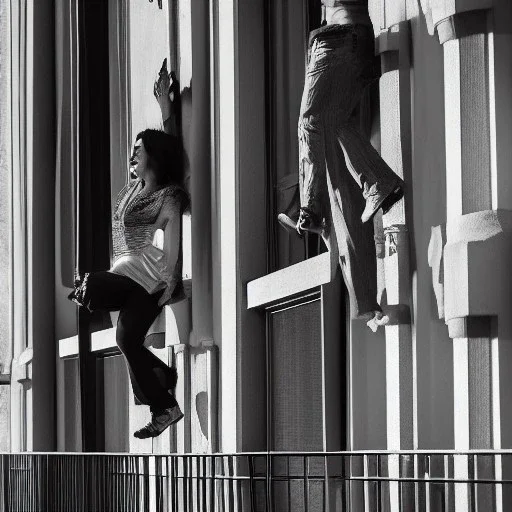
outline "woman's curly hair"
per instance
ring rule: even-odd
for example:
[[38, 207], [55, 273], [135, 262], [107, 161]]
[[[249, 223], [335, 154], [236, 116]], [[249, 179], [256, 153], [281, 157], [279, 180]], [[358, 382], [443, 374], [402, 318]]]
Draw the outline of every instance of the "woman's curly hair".
[[146, 129], [137, 135], [136, 140], [142, 140], [145, 149], [149, 158], [149, 163], [156, 176], [157, 182], [161, 186], [173, 184], [184, 187], [184, 152], [182, 142], [178, 137], [168, 134], [161, 130], [151, 129]]

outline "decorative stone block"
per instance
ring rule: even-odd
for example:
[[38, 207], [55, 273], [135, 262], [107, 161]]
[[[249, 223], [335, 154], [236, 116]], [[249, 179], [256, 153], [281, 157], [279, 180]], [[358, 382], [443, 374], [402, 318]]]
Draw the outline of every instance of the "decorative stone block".
[[444, 297], [444, 260], [443, 256], [444, 252], [444, 247], [446, 243], [446, 225], [431, 227], [431, 236], [428, 249], [428, 263], [432, 270], [432, 283], [437, 305], [439, 319], [443, 319], [445, 314]]
[[466, 316], [492, 316], [500, 314], [504, 305], [512, 302], [512, 284], [510, 279], [503, 277], [509, 274], [510, 261], [512, 261], [512, 212], [501, 210], [490, 210], [462, 216], [447, 224], [447, 244], [444, 249], [445, 303], [445, 321]]
[[421, 5], [427, 24], [430, 35], [434, 34], [435, 27], [443, 20], [461, 13], [485, 9], [489, 9], [493, 7], [493, 0], [421, 0]]

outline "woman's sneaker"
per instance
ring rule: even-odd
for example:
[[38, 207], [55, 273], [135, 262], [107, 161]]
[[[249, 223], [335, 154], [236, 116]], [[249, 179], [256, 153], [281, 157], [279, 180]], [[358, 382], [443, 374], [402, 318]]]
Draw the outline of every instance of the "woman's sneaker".
[[134, 433], [134, 437], [141, 439], [145, 439], [159, 436], [161, 433], [171, 425], [181, 420], [184, 416], [178, 404], [173, 407], [153, 412], [152, 413], [152, 420], [144, 427], [138, 430]]
[[369, 328], [374, 332], [376, 332], [379, 326], [384, 326], [388, 324], [390, 320], [388, 316], [386, 315], [381, 311], [375, 311], [375, 313], [373, 317], [366, 323]]
[[278, 220], [282, 227], [283, 227], [290, 232], [296, 232], [301, 238], [306, 231], [319, 235], [326, 234], [326, 226], [322, 223], [318, 221], [318, 217], [310, 210], [302, 207], [294, 219], [284, 213], [280, 213], [278, 216]]
[[386, 191], [381, 190], [378, 184], [376, 183], [370, 186], [365, 182], [363, 189], [363, 196], [366, 201], [365, 208], [361, 217], [361, 221], [365, 223], [370, 221], [382, 206], [383, 213], [387, 213], [395, 203], [403, 197], [404, 193], [402, 180], [398, 179], [390, 190]]

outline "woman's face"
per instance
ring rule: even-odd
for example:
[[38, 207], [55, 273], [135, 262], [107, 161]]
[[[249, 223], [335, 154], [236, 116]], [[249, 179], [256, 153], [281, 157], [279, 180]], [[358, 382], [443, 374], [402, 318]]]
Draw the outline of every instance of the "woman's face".
[[142, 139], [138, 139], [135, 143], [130, 161], [130, 171], [136, 174], [137, 178], [144, 179], [148, 171], [148, 155], [144, 146]]

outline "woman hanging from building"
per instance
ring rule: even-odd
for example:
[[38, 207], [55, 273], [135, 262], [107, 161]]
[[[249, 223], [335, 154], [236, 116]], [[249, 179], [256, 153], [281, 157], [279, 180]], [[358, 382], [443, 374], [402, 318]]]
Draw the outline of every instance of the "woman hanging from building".
[[[168, 427], [184, 417], [172, 393], [177, 379], [175, 369], [169, 367], [144, 346], [146, 333], [164, 305], [182, 297], [181, 256], [181, 217], [190, 202], [183, 186], [184, 172], [182, 143], [176, 135], [157, 130], [147, 129], [137, 135], [130, 162], [131, 179], [118, 196], [112, 220], [114, 264], [108, 271], [93, 272], [77, 278], [74, 291], [69, 298], [90, 311], [99, 310], [120, 310], [116, 332], [116, 341], [125, 358], [134, 394], [138, 401], [150, 406], [151, 420], [146, 426], [135, 432], [134, 436], [141, 439], [158, 436]], [[165, 60], [153, 90], [162, 110], [164, 125], [171, 132], [174, 125], [172, 103], [169, 97], [171, 82]]]
[[307, 67], [298, 126], [299, 148], [299, 176], [300, 206], [294, 218], [282, 213], [278, 217], [281, 224], [289, 230], [295, 230], [301, 236], [307, 231], [322, 234], [330, 250], [337, 250], [351, 304], [351, 317], [365, 319], [372, 330], [390, 321], [377, 302], [376, 254], [372, 219], [380, 207], [385, 214], [403, 195], [403, 183], [351, 121], [351, 116], [360, 101], [364, 88], [380, 76], [374, 58], [374, 36], [366, 0], [323, 0], [324, 26], [311, 32], [309, 40], [309, 62]]

